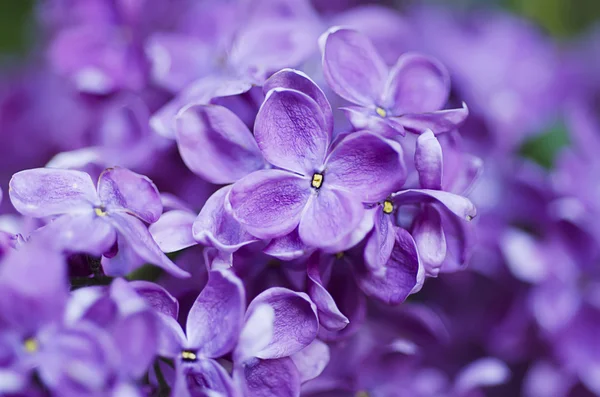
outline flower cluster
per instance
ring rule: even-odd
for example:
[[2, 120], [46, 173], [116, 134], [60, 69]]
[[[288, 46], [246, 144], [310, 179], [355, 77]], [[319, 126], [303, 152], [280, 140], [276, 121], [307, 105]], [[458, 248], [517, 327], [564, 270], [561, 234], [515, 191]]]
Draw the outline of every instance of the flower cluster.
[[[443, 8], [411, 7], [403, 15], [388, 7], [367, 5], [333, 11], [327, 0], [135, 0], [56, 0], [38, 4], [37, 20], [48, 39], [39, 44], [46, 56], [0, 80], [0, 133], [7, 153], [0, 156], [0, 209], [0, 395], [293, 397], [298, 396], [478, 396], [493, 386], [503, 395], [560, 396], [589, 391], [600, 394], [600, 355], [595, 338], [600, 330], [599, 293], [600, 230], [593, 219], [600, 210], [596, 183], [600, 127], [592, 106], [600, 84], [591, 84], [589, 49], [563, 52], [525, 22], [500, 13], [457, 15]], [[561, 113], [573, 139], [549, 170], [521, 156], [526, 139], [553, 121]]]

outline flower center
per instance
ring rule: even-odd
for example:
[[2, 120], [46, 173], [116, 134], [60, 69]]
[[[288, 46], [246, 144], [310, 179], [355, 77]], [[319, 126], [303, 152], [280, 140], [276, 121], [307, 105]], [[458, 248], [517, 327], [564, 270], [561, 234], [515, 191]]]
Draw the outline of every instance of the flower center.
[[197, 356], [196, 353], [190, 350], [183, 350], [181, 354], [182, 360], [186, 362], [193, 362], [197, 360]]
[[343, 258], [344, 256], [344, 252], [342, 251], [338, 252], [335, 255], [336, 259], [338, 259], [338, 260]]
[[101, 216], [106, 216], [107, 212], [106, 213], [106, 208], [103, 206], [96, 206], [98, 207], [94, 207], [95, 214], [98, 216], [103, 217]]
[[369, 393], [367, 391], [363, 390], [360, 390], [355, 393], [355, 397], [369, 397]]
[[383, 212], [387, 214], [391, 214], [392, 213], [394, 209], [394, 205], [393, 204], [390, 200], [385, 200], [383, 204]]
[[386, 110], [378, 106], [379, 107], [376, 107], [375, 111], [380, 117], [384, 118], [388, 115], [387, 114]]
[[34, 353], [38, 351], [39, 346], [37, 340], [33, 338], [27, 338], [23, 343], [24, 348], [26, 352], [30, 353]]
[[322, 186], [324, 178], [323, 174], [319, 173], [314, 173], [312, 178], [311, 185], [313, 188], [318, 189]]

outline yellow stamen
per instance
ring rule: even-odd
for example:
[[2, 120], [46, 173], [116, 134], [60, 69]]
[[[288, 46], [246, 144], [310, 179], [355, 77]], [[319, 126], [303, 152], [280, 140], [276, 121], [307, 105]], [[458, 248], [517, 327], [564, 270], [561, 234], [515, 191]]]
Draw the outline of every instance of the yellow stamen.
[[368, 392], [364, 390], [360, 390], [355, 393], [355, 397], [369, 397], [369, 393]]
[[466, 219], [468, 220], [466, 221], [472, 221], [473, 217], [474, 216], [467, 215]]
[[380, 107], [376, 107], [375, 111], [380, 117], [385, 118], [387, 116], [387, 112], [382, 108]]
[[344, 252], [339, 252], [335, 254], [336, 259], [338, 259], [338, 260], [343, 258], [344, 256]]
[[197, 359], [197, 355], [193, 352], [188, 350], [184, 350], [183, 352], [182, 350], [181, 356], [184, 361], [194, 361]]
[[385, 200], [383, 204], [383, 212], [387, 214], [391, 214], [393, 212], [394, 208], [393, 203], [389, 200]]
[[25, 351], [29, 353], [36, 353], [39, 347], [37, 340], [36, 340], [33, 338], [28, 338], [23, 343]]
[[104, 208], [102, 207], [95, 207], [94, 210], [96, 215], [101, 217], [106, 215], [107, 214]]
[[323, 182], [323, 174], [318, 173], [314, 173], [316, 174], [313, 174], [311, 185], [312, 187], [317, 189], [321, 187]]

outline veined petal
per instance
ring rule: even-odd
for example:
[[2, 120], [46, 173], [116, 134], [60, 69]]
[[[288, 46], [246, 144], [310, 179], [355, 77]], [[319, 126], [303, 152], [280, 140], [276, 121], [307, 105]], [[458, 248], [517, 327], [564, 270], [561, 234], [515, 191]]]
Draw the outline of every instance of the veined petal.
[[148, 223], [152, 223], [158, 220], [162, 212], [162, 204], [158, 190], [152, 181], [147, 177], [136, 173], [124, 168], [118, 167], [106, 169], [100, 176], [98, 182], [98, 194], [102, 203], [106, 208], [107, 211], [120, 211], [129, 213]]
[[308, 254], [312, 249], [302, 242], [297, 229], [284, 236], [272, 239], [269, 243], [262, 251], [267, 254], [281, 260], [288, 261], [302, 257]]
[[235, 387], [231, 378], [225, 369], [217, 362], [211, 359], [201, 359], [194, 362], [184, 362], [178, 360], [176, 366], [176, 378], [173, 390], [173, 396], [190, 397], [202, 396], [213, 397], [235, 397], [237, 394]]
[[277, 170], [260, 170], [247, 176], [234, 184], [231, 189], [229, 197], [233, 215], [246, 229], [251, 234], [260, 238], [271, 238], [283, 236], [292, 231], [298, 224], [311, 192], [310, 180], [285, 171]]
[[321, 374], [329, 362], [330, 354], [328, 345], [317, 339], [315, 339], [311, 344], [291, 357], [300, 374], [301, 380], [302, 383], [315, 378]]
[[318, 327], [317, 308], [306, 294], [292, 291], [288, 289], [279, 287], [273, 287], [258, 295], [248, 306], [248, 313], [252, 313], [256, 307], [265, 304], [273, 308], [274, 312], [273, 336], [269, 343], [260, 351], [256, 353], [256, 357], [267, 359], [272, 359], [290, 356], [308, 346], [317, 336]]
[[[129, 260], [131, 254], [128, 251], [134, 252], [139, 258], [162, 268], [171, 274], [176, 277], [185, 278], [190, 276], [189, 273], [176, 266], [160, 249], [154, 240], [146, 227], [139, 219], [127, 214], [113, 214], [106, 217], [117, 230], [119, 235], [118, 241], [119, 249], [118, 257], [123, 249], [126, 257], [122, 258], [122, 263], [129, 262], [137, 263], [134, 259]], [[113, 275], [123, 275], [134, 269], [122, 269], [126, 272], [119, 272]]]
[[324, 114], [320, 106], [309, 96], [299, 91], [279, 88], [269, 92], [256, 117], [255, 126], [255, 138], [266, 160], [275, 166], [309, 176], [322, 166], [329, 144], [330, 135]]
[[197, 241], [205, 245], [213, 246], [223, 251], [232, 252], [247, 244], [258, 241], [258, 239], [246, 232], [242, 226], [225, 208], [226, 199], [231, 189], [231, 185], [222, 188], [218, 190], [207, 200], [202, 209], [193, 223], [192, 230], [193, 238]]
[[289, 357], [279, 358], [280, 359], [266, 360], [255, 359], [246, 363], [242, 366], [237, 367], [236, 372], [236, 377], [242, 378], [245, 390], [246, 396], [267, 397], [296, 397], [300, 395], [300, 374], [293, 362]]
[[187, 319], [186, 330], [190, 348], [197, 349], [204, 357], [216, 358], [220, 357], [232, 350], [236, 343], [242, 327], [245, 308], [245, 291], [242, 283], [232, 271], [224, 269], [210, 271], [208, 281], [191, 308]]
[[459, 127], [465, 120], [469, 113], [468, 108], [464, 102], [462, 108], [442, 110], [426, 113], [408, 113], [398, 117], [390, 117], [403, 125], [406, 130], [415, 133], [422, 133], [428, 130], [432, 131], [437, 135], [449, 132]]
[[396, 205], [420, 203], [438, 203], [455, 215], [464, 220], [470, 221], [477, 215], [476, 208], [470, 200], [462, 196], [456, 194], [443, 191], [426, 189], [407, 189], [394, 194], [392, 200]]
[[343, 98], [353, 103], [368, 107], [376, 106], [384, 87], [384, 83], [388, 72], [387, 66], [367, 37], [357, 31], [335, 27], [329, 30], [320, 37], [319, 41], [321, 45], [323, 68], [323, 72], [326, 80], [331, 89]]
[[434, 277], [438, 275], [440, 268], [446, 257], [447, 247], [441, 217], [438, 211], [433, 206], [424, 206], [421, 213], [415, 219], [412, 232], [413, 237], [417, 245], [418, 253], [427, 274]]
[[359, 199], [352, 197], [350, 193], [333, 189], [321, 188], [316, 195], [312, 196], [308, 203], [299, 225], [299, 235], [303, 242], [309, 246], [314, 247], [331, 247], [353, 232], [363, 219], [364, 209]]
[[162, 251], [168, 253], [178, 251], [197, 244], [192, 235], [192, 227], [195, 217], [193, 213], [182, 210], [175, 210], [166, 212], [154, 223], [150, 225], [148, 229], [153, 238]]
[[273, 307], [266, 303], [254, 306], [246, 312], [246, 316], [245, 323], [240, 335], [234, 354], [234, 361], [243, 362], [254, 357], [270, 343], [273, 337], [275, 312]]
[[324, 93], [312, 79], [302, 72], [298, 70], [290, 69], [285, 68], [274, 74], [267, 80], [263, 86], [263, 91], [266, 96], [269, 91], [278, 88], [284, 88], [299, 91], [307, 95], [315, 101], [320, 107], [324, 115], [328, 133], [330, 134], [330, 140], [333, 129], [333, 115], [331, 106]]
[[66, 213], [91, 212], [92, 206], [99, 202], [94, 185], [89, 175], [83, 172], [72, 170], [38, 168], [18, 172], [14, 174], [9, 184], [9, 196], [14, 207], [23, 215], [34, 217], [43, 217]]
[[412, 53], [404, 53], [390, 71], [386, 84], [383, 102], [392, 112], [395, 117], [408, 113], [425, 113], [439, 110], [446, 104], [450, 91], [450, 79], [446, 68], [436, 60], [420, 54]]
[[176, 298], [169, 293], [166, 289], [159, 285], [151, 282], [140, 280], [130, 281], [129, 284], [154, 310], [158, 312], [176, 319], [178, 318], [179, 310], [179, 304]]
[[364, 251], [364, 257], [365, 263], [372, 272], [376, 273], [380, 271], [385, 271], [384, 268], [389, 260], [395, 243], [395, 238], [396, 232], [392, 220], [393, 215], [385, 214], [380, 206], [377, 206], [374, 211], [374, 227], [367, 239]]
[[365, 202], [376, 202], [383, 199], [393, 192], [399, 190], [406, 180], [406, 169], [403, 158], [402, 148], [397, 143], [386, 140], [372, 133], [366, 132], [357, 132], [348, 136], [340, 143], [335, 148], [327, 159], [324, 175], [324, 186], [334, 186], [346, 191], [358, 200]]
[[429, 130], [418, 136], [417, 141], [414, 161], [419, 177], [420, 184], [422, 188], [427, 189], [441, 190], [442, 186], [443, 168], [443, 158], [441, 145], [431, 130]]
[[38, 231], [44, 235], [61, 249], [72, 253], [83, 252], [100, 256], [110, 250], [116, 239], [116, 233], [114, 228], [101, 217], [99, 217], [92, 213], [86, 213], [82, 214], [66, 214], [56, 219]]
[[388, 304], [397, 304], [403, 302], [418, 284], [419, 262], [417, 248], [412, 236], [404, 229], [396, 227], [396, 239], [393, 250], [384, 272], [373, 273], [366, 269], [358, 269], [358, 274], [357, 281], [360, 287], [367, 295], [380, 300]]
[[252, 134], [241, 120], [231, 111], [223, 106], [213, 105], [191, 105], [182, 109], [177, 115], [176, 130], [177, 141], [181, 157], [190, 170], [207, 181], [217, 184], [223, 184], [232, 183], [252, 172], [264, 168], [264, 161], [262, 155]]

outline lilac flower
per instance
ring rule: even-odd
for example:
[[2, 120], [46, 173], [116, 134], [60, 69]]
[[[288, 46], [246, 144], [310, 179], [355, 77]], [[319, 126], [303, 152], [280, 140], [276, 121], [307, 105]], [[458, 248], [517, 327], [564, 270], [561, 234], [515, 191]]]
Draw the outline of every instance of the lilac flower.
[[[318, 103], [327, 103], [318, 87], [308, 80], [302, 91], [288, 88], [277, 88], [270, 91], [257, 116], [255, 128], [255, 137], [264, 158], [279, 169], [261, 170], [250, 174], [234, 184], [229, 194], [229, 199], [234, 217], [254, 236], [265, 239], [283, 236], [298, 227], [301, 240], [310, 246], [323, 247], [334, 245], [351, 232], [361, 221], [364, 213], [362, 202], [376, 202], [402, 185], [406, 176], [400, 147], [366, 131], [354, 133], [334, 145], [330, 144], [332, 131], [331, 114], [327, 107], [322, 107]], [[290, 70], [285, 76], [291, 80], [307, 80], [307, 78]]]
[[462, 109], [441, 110], [448, 100], [450, 89], [448, 72], [438, 61], [419, 54], [407, 53], [401, 56], [390, 71], [368, 38], [355, 31], [336, 27], [331, 29], [320, 38], [323, 60], [323, 73], [330, 87], [343, 98], [357, 105], [343, 109], [356, 129], [369, 129], [389, 137], [399, 134], [404, 135], [405, 131], [420, 133], [430, 129], [439, 134], [455, 129], [469, 115], [465, 104]]
[[[148, 178], [123, 168], [108, 169], [99, 177], [97, 191], [89, 175], [79, 171], [52, 169], [35, 169], [22, 171], [14, 175], [10, 183], [10, 198], [16, 209], [23, 214], [34, 217], [59, 216], [44, 229], [60, 247], [71, 252], [85, 252], [95, 255], [104, 255], [102, 262], [106, 275], [124, 275], [147, 261], [157, 265], [175, 275], [185, 278], [188, 274], [177, 267], [162, 253], [152, 238], [143, 222], [151, 223], [156, 221], [162, 212], [162, 206], [157, 189]], [[110, 252], [117, 241], [119, 251], [115, 254]]]

